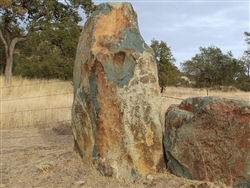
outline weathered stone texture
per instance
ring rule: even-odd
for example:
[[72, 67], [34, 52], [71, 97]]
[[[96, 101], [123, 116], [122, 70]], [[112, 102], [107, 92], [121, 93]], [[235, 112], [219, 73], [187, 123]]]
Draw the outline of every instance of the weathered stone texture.
[[215, 97], [202, 97], [198, 98], [189, 98], [185, 100], [179, 105], [172, 105], [166, 113], [164, 141], [164, 145], [169, 165], [175, 174], [191, 179], [200, 180], [218, 181], [226, 183], [228, 185], [241, 185], [244, 187], [250, 187], [250, 104], [248, 101], [227, 99]]
[[139, 32], [137, 21], [137, 16], [130, 3], [104, 3], [98, 6], [98, 10], [91, 15], [84, 26], [83, 31], [79, 40], [74, 68], [74, 100], [72, 110], [73, 133], [75, 141], [75, 145], [84, 160], [97, 168], [103, 175], [126, 178], [134, 178], [140, 176], [144, 176], [157, 171], [157, 166], [163, 158], [162, 147], [162, 127], [160, 121], [160, 112], [161, 100], [158, 82], [157, 67], [152, 51], [144, 41]]

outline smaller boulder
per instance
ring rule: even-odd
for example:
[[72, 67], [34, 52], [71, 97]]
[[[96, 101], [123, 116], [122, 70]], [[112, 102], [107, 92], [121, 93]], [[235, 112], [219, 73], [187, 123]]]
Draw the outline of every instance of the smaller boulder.
[[165, 115], [165, 122], [164, 145], [169, 167], [171, 168], [174, 174], [191, 179], [199, 180], [218, 181], [222, 182], [228, 185], [250, 187], [250, 105], [249, 101], [228, 99], [213, 97], [199, 97], [197, 98], [189, 98], [185, 100], [179, 105], [172, 105], [167, 111]]

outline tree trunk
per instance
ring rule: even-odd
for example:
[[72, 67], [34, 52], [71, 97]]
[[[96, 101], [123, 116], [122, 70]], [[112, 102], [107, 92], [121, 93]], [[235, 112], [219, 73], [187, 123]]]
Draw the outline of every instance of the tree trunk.
[[206, 78], [206, 85], [207, 97], [209, 93], [209, 86], [210, 86], [212, 85], [207, 82], [209, 82]]
[[6, 57], [6, 58], [5, 75], [4, 73], [5, 77], [5, 82], [6, 84], [10, 84], [12, 80], [12, 75], [13, 59], [13, 53], [12, 55], [8, 54]]
[[5, 49], [6, 60], [5, 71], [5, 82], [6, 84], [10, 84], [12, 80], [12, 74], [13, 60], [13, 56], [15, 45], [19, 42], [24, 41], [28, 38], [24, 37], [26, 38], [19, 38], [17, 37], [11, 40], [10, 44], [7, 43], [7, 42], [3, 36], [2, 32], [0, 30], [0, 37], [3, 43], [4, 43]]
[[247, 75], [249, 78], [250, 74], [250, 65], [247, 65]]

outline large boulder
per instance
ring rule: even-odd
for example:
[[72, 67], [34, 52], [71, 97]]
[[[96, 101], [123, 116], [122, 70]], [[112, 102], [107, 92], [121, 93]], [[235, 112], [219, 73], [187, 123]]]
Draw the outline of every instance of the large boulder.
[[148, 175], [148, 174], [157, 172], [158, 168], [163, 160], [162, 137], [162, 126], [160, 122], [161, 97], [158, 82], [157, 69], [157, 65], [152, 51], [144, 41], [140, 34], [137, 21], [137, 16], [130, 3], [103, 3], [98, 6], [96, 11], [89, 17], [80, 36], [74, 68], [74, 100], [72, 110], [72, 115], [73, 133], [75, 141], [75, 147], [86, 162], [92, 165], [105, 176], [110, 176], [122, 178], [134, 178]]
[[248, 101], [227, 99], [215, 97], [201, 97], [197, 98], [189, 98], [185, 100], [179, 105], [174, 105], [170, 106], [165, 115], [165, 122], [164, 145], [169, 167], [177, 175], [191, 179], [200, 180], [219, 181], [228, 185], [232, 185], [246, 187], [250, 187], [250, 104]]

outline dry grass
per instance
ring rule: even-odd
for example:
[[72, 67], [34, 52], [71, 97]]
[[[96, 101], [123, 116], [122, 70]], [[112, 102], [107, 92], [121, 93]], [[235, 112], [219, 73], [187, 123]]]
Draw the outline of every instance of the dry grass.
[[[14, 77], [11, 85], [7, 86], [4, 83], [4, 78], [0, 76], [1, 90], [1, 99], [0, 103], [1, 107], [0, 117], [1, 121], [1, 127], [4, 128], [18, 127], [55, 125], [58, 122], [70, 122], [71, 118], [71, 108], [73, 97], [73, 87], [71, 82], [65, 82], [58, 80], [30, 80], [22, 78]], [[162, 97], [162, 111], [161, 118], [163, 123], [164, 113], [171, 104], [178, 104], [182, 101], [179, 99], [184, 99], [191, 97], [206, 96], [206, 90], [195, 89], [191, 88], [173, 87], [167, 87], [162, 95], [174, 98]], [[236, 92], [222, 92], [210, 91], [209, 96], [218, 96], [228, 98], [242, 99], [250, 101], [250, 93], [238, 91]]]
[[71, 108], [73, 97], [73, 85], [69, 82], [63, 82], [59, 80], [30, 80], [22, 78], [13, 78], [12, 84], [7, 86], [4, 83], [4, 78], [0, 76], [1, 88], [1, 119], [1, 128], [21, 127], [45, 125], [50, 125], [57, 124], [57, 122], [62, 122], [71, 120]]

